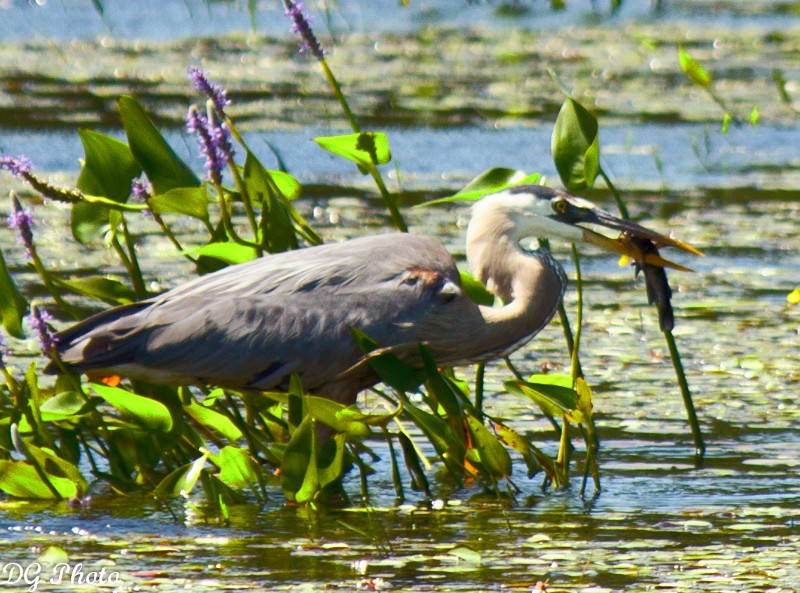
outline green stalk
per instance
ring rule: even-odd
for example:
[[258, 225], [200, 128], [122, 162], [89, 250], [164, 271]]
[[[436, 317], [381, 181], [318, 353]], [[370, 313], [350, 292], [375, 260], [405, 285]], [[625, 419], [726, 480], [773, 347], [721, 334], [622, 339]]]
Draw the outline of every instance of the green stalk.
[[137, 275], [132, 263], [128, 257], [116, 234], [114, 234], [111, 239], [111, 244], [125, 268], [132, 283], [135, 295], [140, 300], [146, 298], [146, 291], [143, 284], [140, 284], [141, 278], [137, 279]]
[[126, 246], [135, 277], [132, 278], [137, 298], [142, 299], [147, 298], [148, 294], [145, 285], [142, 272], [138, 260], [132, 236], [129, 231], [124, 216], [120, 213], [120, 217]]
[[64, 300], [54, 283], [49, 273], [46, 269], [33, 244], [29, 249], [33, 265], [37, 273], [41, 279], [47, 290], [53, 298], [56, 304], [76, 320], [81, 318], [74, 307]]
[[582, 332], [583, 300], [582, 289], [583, 289], [579, 255], [575, 244], [571, 245], [576, 277], [576, 291], [577, 295], [576, 310], [576, 326], [573, 343], [571, 350], [571, 372], [573, 387], [575, 386], [578, 378], [583, 376], [579, 358], [580, 341]]
[[[375, 163], [373, 163], [369, 170], [383, 200], [390, 212], [393, 224], [396, 228], [402, 232], [408, 232], [407, 226], [393, 198], [387, 188]], [[360, 127], [352, 112], [339, 84], [329, 66], [325, 58], [318, 60], [324, 75], [339, 103], [354, 133], [361, 133]]]
[[671, 330], [667, 330], [663, 332], [667, 343], [682, 396], [693, 438], [695, 447], [695, 454], [698, 462], [704, 457], [705, 449], [706, 448], [695, 409], [693, 400], [685, 374], [678, 349]]
[[476, 365], [475, 390], [475, 407], [478, 413], [478, 419], [482, 421], [484, 417], [483, 409], [484, 393], [485, 363], [480, 363]]
[[[689, 387], [678, 349], [671, 330], [663, 332], [666, 340], [677, 379], [681, 392], [695, 446], [695, 454], [698, 461], [703, 458], [705, 451], [705, 445]], [[614, 195], [622, 217], [629, 220], [630, 216], [617, 190], [602, 168], [600, 172], [605, 182]]]

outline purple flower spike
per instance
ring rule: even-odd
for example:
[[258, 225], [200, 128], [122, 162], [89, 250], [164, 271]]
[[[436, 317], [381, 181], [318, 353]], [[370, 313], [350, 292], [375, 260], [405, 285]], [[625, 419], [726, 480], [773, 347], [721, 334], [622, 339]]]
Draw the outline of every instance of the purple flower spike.
[[52, 332], [47, 323], [52, 320], [52, 315], [46, 310], [35, 305], [31, 305], [31, 312], [27, 317], [28, 323], [32, 330], [37, 331], [39, 338], [42, 352], [46, 354], [50, 353], [57, 343], [58, 339]]
[[0, 170], [7, 170], [15, 176], [20, 176], [31, 172], [32, 162], [26, 157], [20, 155], [19, 157], [0, 156]]
[[323, 60], [325, 56], [325, 51], [313, 32], [310, 19], [304, 11], [304, 7], [302, 2], [295, 2], [292, 0], [285, 0], [285, 4], [286, 8], [285, 13], [292, 21], [292, 31], [298, 35], [302, 41], [300, 52], [308, 51], [319, 60]]
[[213, 103], [216, 110], [220, 113], [224, 113], [224, 108], [232, 103], [228, 97], [227, 92], [220, 84], [209, 81], [205, 73], [199, 68], [192, 66], [187, 68], [188, 77], [197, 90], [206, 95]]
[[33, 258], [33, 236], [32, 229], [34, 222], [32, 212], [30, 208], [23, 209], [21, 204], [15, 193], [12, 192], [12, 210], [7, 219], [9, 227], [16, 230], [18, 235], [18, 242], [25, 247], [25, 254], [28, 259]]
[[[145, 178], [136, 178], [132, 181], [131, 188], [131, 197], [134, 201], [148, 203], [149, 198], [152, 197], [153, 193], [152, 184]], [[141, 211], [146, 218], [152, 216], [152, 212], [149, 208]]]
[[233, 156], [233, 150], [230, 140], [230, 131], [224, 125], [212, 124], [207, 116], [203, 114], [194, 105], [189, 108], [187, 115], [187, 131], [198, 134], [198, 140], [202, 154], [206, 157], [205, 167], [208, 172], [208, 178], [215, 183], [221, 183], [222, 170]]

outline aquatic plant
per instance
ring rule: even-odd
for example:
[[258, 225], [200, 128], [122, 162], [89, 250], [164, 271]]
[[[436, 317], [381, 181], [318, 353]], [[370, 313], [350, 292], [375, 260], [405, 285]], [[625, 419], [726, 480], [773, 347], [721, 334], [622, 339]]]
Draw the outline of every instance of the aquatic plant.
[[[513, 495], [518, 489], [511, 475], [515, 457], [525, 468], [528, 480], [543, 472], [545, 485], [564, 487], [570, 483], [570, 434], [577, 425], [585, 441], [584, 488], [589, 473], [600, 487], [591, 390], [580, 369], [580, 298], [574, 334], [567, 332], [571, 374], [523, 377], [511, 364], [506, 389], [536, 402], [558, 427], [559, 454], [550, 457], [511, 425], [483, 410], [483, 366], [477, 368], [474, 388], [449, 369], [440, 369], [425, 348], [421, 348], [422, 370], [412, 370], [365, 335], [354, 332], [354, 338], [386, 386], [377, 393], [387, 404], [381, 411], [369, 413], [306, 393], [299, 380], [292, 380], [287, 393], [250, 393], [217, 388], [170, 388], [111, 376], [86, 380], [65, 371], [54, 350], [47, 311], [22, 296], [0, 255], [0, 316], [3, 325], [11, 336], [23, 336], [22, 319], [29, 313], [32, 327], [58, 374], [54, 384], [40, 387], [36, 365], [31, 365], [21, 380], [4, 363], [3, 416], [13, 428], [11, 442], [0, 443], [0, 489], [14, 496], [81, 499], [90, 487], [78, 464], [82, 462], [119, 492], [150, 487], [163, 501], [201, 488], [217, 516], [225, 519], [228, 504], [242, 500], [244, 491], [261, 500], [278, 487], [288, 500], [314, 504], [339, 487], [347, 471], [358, 471], [365, 500], [372, 453], [364, 439], [377, 429], [387, 442], [396, 494], [401, 500], [407, 487], [430, 492], [421, 445], [400, 417], [413, 423], [431, 446], [437, 459], [457, 484], [477, 483], [490, 492]], [[266, 168], [235, 125], [227, 91], [196, 66], [188, 69], [189, 80], [203, 97], [204, 108], [193, 104], [187, 111], [188, 130], [197, 135], [207, 177], [203, 180], [174, 152], [138, 101], [130, 96], [118, 97], [117, 107], [127, 141], [86, 129], [79, 133], [86, 154], [75, 188], [59, 188], [38, 177], [25, 157], [1, 157], [0, 168], [25, 180], [39, 194], [70, 204], [73, 238], [88, 249], [110, 249], [128, 278], [96, 276], [76, 279], [49, 271], [38, 258], [31, 228], [32, 213], [13, 196], [13, 225], [53, 301], [57, 316], [82, 317], [75, 298], [111, 305], [127, 305], [150, 296], [148, 274], [139, 263], [140, 238], [133, 233], [128, 219], [152, 213], [143, 224], [156, 225], [175, 247], [176, 256], [189, 259], [199, 274], [268, 254], [320, 243], [321, 239], [294, 205], [303, 188], [291, 174]], [[309, 53], [317, 59], [353, 133], [315, 139], [320, 147], [355, 164], [361, 171], [371, 175], [397, 230], [407, 230], [395, 200], [384, 182], [379, 168], [392, 160], [388, 136], [380, 131], [361, 131], [300, 3], [286, 2], [287, 14]], [[473, 199], [519, 182], [535, 182], [539, 177], [497, 167], [477, 177], [455, 199]], [[557, 163], [579, 160], [585, 186], [601, 171], [595, 160], [599, 150], [592, 139], [585, 148], [580, 141], [555, 151]], [[194, 248], [184, 249], [172, 229], [175, 219], [194, 218], [204, 230]], [[554, 137], [583, 131], [586, 118], [571, 98], [564, 104], [582, 119], [578, 124], [558, 120]], [[486, 299], [488, 292], [478, 281], [465, 275], [463, 284], [475, 299]], [[335, 436], [320, 443], [315, 424], [329, 425]], [[580, 291], [580, 266], [576, 251], [575, 259]], [[561, 311], [565, 328], [569, 327], [566, 311]], [[578, 181], [565, 177], [567, 187]], [[232, 181], [223, 184], [223, 171]]]

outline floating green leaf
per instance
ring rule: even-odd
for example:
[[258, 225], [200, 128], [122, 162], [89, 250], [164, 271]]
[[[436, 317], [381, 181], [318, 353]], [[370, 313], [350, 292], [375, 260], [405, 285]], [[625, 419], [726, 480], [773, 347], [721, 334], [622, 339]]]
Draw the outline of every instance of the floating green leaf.
[[551, 148], [553, 159], [563, 184], [570, 192], [591, 188], [600, 170], [599, 158], [600, 152], [597, 120], [589, 111], [571, 97], [567, 97], [560, 110], [552, 133]]

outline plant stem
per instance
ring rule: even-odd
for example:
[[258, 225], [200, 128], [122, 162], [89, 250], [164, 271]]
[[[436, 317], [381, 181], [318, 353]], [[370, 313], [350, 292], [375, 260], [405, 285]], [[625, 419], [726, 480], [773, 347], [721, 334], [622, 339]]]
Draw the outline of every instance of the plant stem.
[[120, 213], [120, 218], [123, 230], [123, 234], [128, 252], [133, 271], [135, 275], [132, 279], [137, 297], [140, 300], [148, 297], [143, 277], [136, 253], [135, 246], [131, 235], [128, 229], [124, 216]]
[[[407, 226], [392, 196], [388, 190], [384, 182], [375, 162], [373, 162], [372, 166], [368, 168], [371, 175], [387, 208], [389, 209], [393, 224], [396, 228], [402, 232], [408, 232]], [[361, 129], [355, 117], [352, 112], [339, 84], [324, 57], [319, 62], [324, 75], [339, 103], [354, 133], [360, 133]]]
[[686, 411], [694, 442], [695, 448], [695, 454], [699, 462], [703, 458], [706, 448], [695, 409], [692, 396], [686, 378], [678, 349], [671, 330], [667, 330], [663, 332], [668, 346]]
[[480, 363], [476, 365], [475, 388], [475, 407], [478, 413], [478, 419], [483, 421], [484, 415], [483, 411], [484, 389], [485, 363]]
[[583, 377], [579, 356], [580, 344], [582, 329], [583, 306], [582, 283], [579, 254], [575, 244], [571, 245], [576, 277], [576, 292], [577, 296], [576, 309], [576, 326], [573, 343], [571, 349], [571, 374], [574, 387], [579, 377]]

